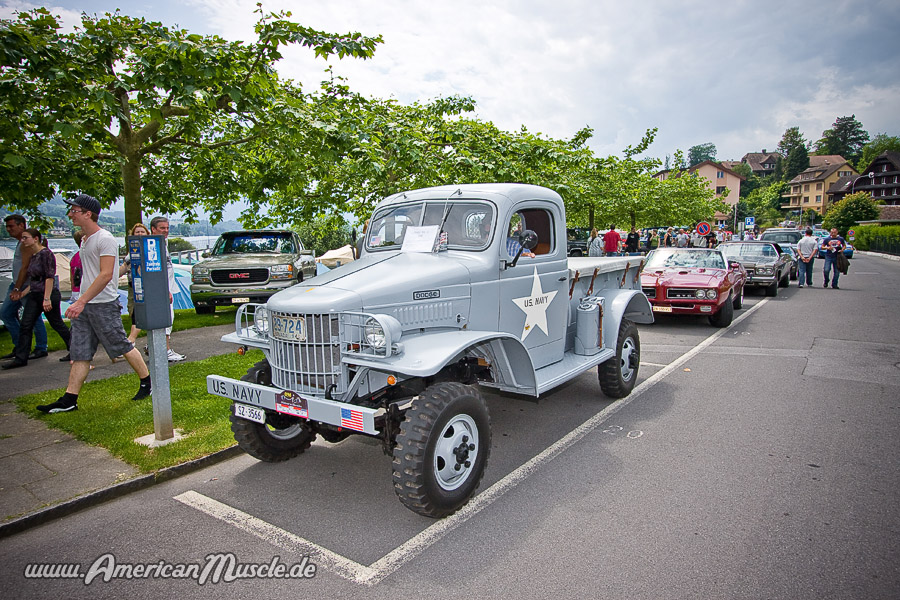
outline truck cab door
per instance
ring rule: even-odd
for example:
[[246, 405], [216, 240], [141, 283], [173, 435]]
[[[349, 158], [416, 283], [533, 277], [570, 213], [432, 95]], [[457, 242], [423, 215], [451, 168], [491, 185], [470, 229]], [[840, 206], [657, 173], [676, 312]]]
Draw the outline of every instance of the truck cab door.
[[[568, 266], [566, 256], [566, 242], [562, 217], [556, 206], [536, 201], [517, 204], [506, 218], [507, 227], [505, 233], [501, 228], [498, 233], [507, 235], [506, 243], [500, 246], [501, 255], [499, 329], [519, 337], [529, 352], [536, 369], [561, 360], [564, 353], [568, 311]], [[510, 266], [520, 246], [517, 235], [526, 229], [537, 233], [538, 242], [531, 254], [524, 251], [514, 266]]]

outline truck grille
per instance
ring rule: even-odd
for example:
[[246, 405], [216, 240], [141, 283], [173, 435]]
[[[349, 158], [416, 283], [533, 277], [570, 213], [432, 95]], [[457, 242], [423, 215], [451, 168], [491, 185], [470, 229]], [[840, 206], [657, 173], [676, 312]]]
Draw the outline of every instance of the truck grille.
[[212, 283], [221, 285], [240, 285], [264, 283], [268, 281], [269, 276], [269, 272], [267, 268], [250, 268], [246, 269], [220, 269], [212, 270], [210, 274]]
[[314, 395], [321, 396], [328, 392], [335, 395], [343, 393], [346, 389], [346, 383], [342, 375], [340, 344], [340, 318], [334, 314], [312, 314], [274, 313], [279, 316], [292, 317], [302, 317], [305, 322], [306, 340], [301, 342], [270, 338], [272, 375], [273, 383], [276, 387]]

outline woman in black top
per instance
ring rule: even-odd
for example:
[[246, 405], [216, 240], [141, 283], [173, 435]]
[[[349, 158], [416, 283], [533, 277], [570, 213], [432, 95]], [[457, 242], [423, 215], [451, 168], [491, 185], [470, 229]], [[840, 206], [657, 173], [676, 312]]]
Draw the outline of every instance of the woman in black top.
[[[10, 363], [3, 365], [3, 369], [17, 368], [27, 364], [30, 349], [33, 327], [42, 314], [46, 314], [49, 323], [64, 341], [68, 350], [70, 342], [70, 332], [63, 320], [60, 311], [61, 296], [55, 280], [56, 272], [56, 261], [52, 252], [45, 246], [31, 257], [26, 273], [25, 287], [18, 295], [24, 306], [24, 311], [20, 327], [20, 332], [15, 351], [15, 359]], [[42, 235], [35, 229], [29, 227], [22, 235], [20, 241], [25, 248], [34, 249], [43, 245]]]

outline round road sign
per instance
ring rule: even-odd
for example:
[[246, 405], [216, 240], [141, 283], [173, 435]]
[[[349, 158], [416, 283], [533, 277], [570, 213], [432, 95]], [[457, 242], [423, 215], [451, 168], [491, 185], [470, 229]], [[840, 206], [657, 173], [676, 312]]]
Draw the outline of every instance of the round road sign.
[[697, 233], [704, 236], [708, 234], [711, 228], [709, 223], [705, 222], [700, 222], [697, 227]]

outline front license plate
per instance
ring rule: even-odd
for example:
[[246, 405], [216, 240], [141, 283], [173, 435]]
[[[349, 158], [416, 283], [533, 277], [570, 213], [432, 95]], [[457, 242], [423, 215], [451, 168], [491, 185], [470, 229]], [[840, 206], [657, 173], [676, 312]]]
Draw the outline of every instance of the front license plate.
[[262, 409], [255, 407], [237, 403], [234, 404], [236, 416], [262, 424], [265, 424], [265, 413]]
[[674, 312], [671, 306], [652, 306], [652, 310], [655, 312], [668, 313]]
[[231, 300], [233, 304], [247, 303], [251, 302], [249, 297], [235, 297], [231, 299]]
[[288, 317], [276, 315], [272, 317], [273, 321], [273, 329], [272, 334], [274, 338], [291, 341], [306, 341], [305, 324], [305, 319], [302, 317]]

